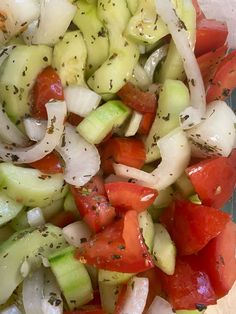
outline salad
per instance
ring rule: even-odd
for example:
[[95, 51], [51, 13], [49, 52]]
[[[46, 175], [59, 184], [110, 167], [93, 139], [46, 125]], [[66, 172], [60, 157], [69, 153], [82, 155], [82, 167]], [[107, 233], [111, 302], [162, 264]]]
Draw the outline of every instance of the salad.
[[[230, 215], [222, 210], [233, 195], [236, 182], [236, 115], [226, 102], [236, 85], [236, 52], [229, 43], [229, 30], [225, 22], [207, 18], [195, 0], [2, 0], [0, 4], [0, 259], [0, 314], [13, 314], [183, 314], [211, 313], [231, 290], [236, 280], [236, 225]], [[227, 307], [223, 314], [230, 314]]]

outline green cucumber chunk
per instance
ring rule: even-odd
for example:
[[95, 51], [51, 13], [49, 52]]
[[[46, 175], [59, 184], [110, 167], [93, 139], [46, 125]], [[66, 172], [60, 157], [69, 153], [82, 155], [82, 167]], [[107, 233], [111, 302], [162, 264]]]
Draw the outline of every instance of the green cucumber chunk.
[[93, 291], [90, 277], [84, 265], [78, 260], [74, 257], [75, 249], [70, 247], [63, 250], [59, 250], [53, 255], [49, 257], [49, 261], [52, 271], [54, 274], [66, 300], [70, 310], [75, 310], [87, 303], [93, 299]]
[[154, 241], [154, 237], [155, 231], [154, 226], [151, 215], [147, 212], [149, 211], [144, 211], [138, 215], [139, 226], [145, 243], [148, 248], [149, 251], [152, 252]]
[[24, 207], [20, 212], [10, 223], [11, 227], [16, 231], [20, 231], [24, 229], [26, 229], [30, 227], [29, 222], [28, 224], [27, 212], [29, 209], [28, 207]]
[[41, 265], [42, 257], [47, 257], [57, 250], [59, 248], [63, 248], [68, 246], [63, 238], [61, 229], [52, 225], [47, 224], [47, 225], [40, 227], [26, 229], [15, 233], [6, 241], [0, 246], [0, 277], [4, 285], [0, 285], [0, 304], [4, 304], [8, 299], [16, 288], [24, 279], [21, 273], [21, 267], [23, 262], [27, 261], [30, 268]]
[[15, 201], [7, 196], [7, 195], [4, 191], [0, 191], [0, 226], [1, 226], [8, 222], [12, 219], [17, 216], [18, 213], [22, 210], [23, 206], [22, 204]]
[[88, 55], [87, 57], [86, 76], [90, 76], [108, 57], [109, 47], [108, 33], [105, 27], [98, 17], [96, 4], [90, 4], [83, 0], [81, 0], [76, 2], [77, 9], [76, 14], [74, 17], [73, 22], [81, 31], [87, 47], [87, 51]]
[[93, 111], [78, 125], [76, 129], [82, 137], [84, 137], [89, 143], [94, 144], [98, 144], [111, 132], [113, 128], [120, 126], [126, 119], [129, 115], [131, 111], [129, 108], [120, 101], [116, 100], [112, 100], [107, 102]]
[[118, 300], [119, 293], [121, 290], [121, 285], [119, 285], [113, 284], [115, 285], [108, 284], [101, 282], [99, 282], [99, 289], [101, 301], [102, 308], [107, 312], [105, 313], [111, 314], [115, 313], [116, 304]]
[[189, 104], [190, 100], [189, 91], [183, 82], [176, 80], [171, 80], [167, 79], [164, 83], [160, 92], [157, 113], [154, 121], [145, 142], [146, 150], [146, 162], [151, 162], [156, 160], [160, 158], [160, 152], [157, 143], [158, 140], [179, 126], [179, 115]]
[[126, 273], [111, 271], [100, 269], [99, 268], [98, 275], [98, 279], [99, 283], [105, 283], [108, 285], [115, 285], [127, 283], [129, 279], [133, 277], [135, 275], [131, 273]]
[[192, 194], [189, 198], [189, 201], [193, 203], [193, 204], [202, 205], [202, 202], [199, 197], [198, 194], [194, 194], [193, 196]]
[[24, 116], [29, 113], [30, 107], [30, 91], [34, 84], [35, 80], [40, 72], [46, 67], [51, 64], [52, 56], [52, 48], [43, 45], [31, 46], [18, 45], [13, 51], [1, 67], [0, 84], [0, 99], [7, 113], [13, 122], [19, 123]]
[[130, 11], [133, 16], [137, 10], [138, 6], [139, 0], [127, 0], [127, 4]]
[[61, 40], [54, 47], [52, 64], [55, 69], [60, 77], [63, 86], [67, 86], [75, 84], [78, 85], [85, 85], [84, 78], [84, 74], [86, 66], [87, 53], [87, 49], [82, 35], [80, 31], [74, 31], [72, 32], [67, 32]]
[[0, 163], [0, 183], [1, 189], [3, 189], [8, 196], [17, 202], [26, 206], [32, 207], [42, 207], [47, 206], [54, 201], [64, 197], [67, 191], [67, 187], [64, 183], [63, 174], [54, 174], [46, 176], [38, 170], [34, 169], [21, 167], [8, 163]]
[[64, 200], [64, 209], [65, 211], [69, 211], [74, 212], [72, 213], [76, 216], [75, 217], [79, 219], [80, 217], [79, 210], [78, 210], [74, 200], [74, 198], [71, 192], [68, 192]]
[[155, 224], [155, 234], [153, 252], [154, 261], [155, 265], [168, 275], [173, 275], [175, 270], [176, 253], [176, 249], [175, 245], [171, 239], [169, 234], [165, 227], [163, 225], [159, 224]]
[[14, 231], [10, 225], [8, 224], [0, 228], [0, 245], [10, 237], [14, 232]]
[[175, 189], [185, 198], [189, 198], [191, 196], [195, 194], [195, 190], [192, 184], [190, 179], [188, 178], [187, 174], [184, 173], [178, 178], [174, 184]]

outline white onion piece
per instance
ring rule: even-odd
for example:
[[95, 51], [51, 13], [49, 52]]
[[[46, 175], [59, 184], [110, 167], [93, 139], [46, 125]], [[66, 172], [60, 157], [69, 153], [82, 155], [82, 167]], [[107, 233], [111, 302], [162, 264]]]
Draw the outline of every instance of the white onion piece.
[[28, 163], [36, 161], [42, 158], [51, 152], [59, 144], [64, 128], [64, 122], [66, 115], [66, 105], [64, 101], [56, 101], [54, 102], [49, 102], [46, 106], [48, 118], [47, 130], [43, 139], [34, 145], [24, 148], [7, 147], [2, 143], [0, 143], [0, 160], [17, 163]]
[[229, 48], [236, 48], [236, 33], [235, 29], [236, 21], [236, 0], [226, 0], [222, 2], [222, 0], [198, 0], [198, 2], [200, 6], [207, 18], [212, 19], [214, 19], [227, 22], [228, 30], [229, 30], [227, 42], [229, 46]]
[[135, 85], [142, 89], [146, 90], [148, 87], [152, 82], [149, 78], [148, 75], [142, 66], [141, 66], [138, 62], [134, 68], [132, 76], [130, 80], [130, 82], [131, 82]]
[[91, 111], [97, 108], [101, 100], [101, 96], [96, 93], [93, 91], [83, 86], [69, 86], [64, 89], [65, 100], [67, 104], [68, 111], [76, 114], [82, 117], [86, 117]]
[[164, 299], [158, 296], [156, 296], [149, 308], [146, 314], [174, 314], [174, 313], [171, 306], [169, 302], [168, 302]]
[[0, 43], [3, 43], [24, 30], [27, 26], [29, 24], [33, 21], [38, 19], [40, 11], [39, 0], [20, 0], [22, 1], [16, 0], [0, 0], [0, 11], [6, 18], [4, 30], [6, 31], [3, 32], [3, 25], [0, 31]]
[[149, 78], [150, 82], [154, 81], [153, 80], [153, 76], [156, 68], [160, 61], [167, 55], [168, 49], [168, 45], [165, 45], [155, 50], [149, 57], [146, 62], [144, 66], [144, 70], [145, 70]]
[[134, 136], [137, 132], [138, 130], [143, 117], [144, 116], [140, 113], [136, 111], [133, 111], [132, 115], [125, 132], [125, 136], [127, 137]]
[[64, 180], [68, 183], [78, 187], [85, 184], [99, 171], [100, 167], [100, 157], [97, 148], [93, 145], [89, 143], [84, 139], [76, 132], [75, 128], [68, 124], [65, 127], [65, 132], [62, 138], [61, 143], [56, 149], [65, 161], [65, 165]]
[[179, 127], [160, 139], [157, 143], [160, 150], [162, 161], [154, 171], [150, 173], [134, 168], [119, 164], [113, 164], [114, 168], [117, 175], [132, 178], [138, 180], [138, 183], [142, 185], [147, 186], [154, 188], [158, 190], [162, 190], [166, 188], [175, 182], [181, 175], [183, 173], [189, 162], [191, 153], [191, 146], [187, 139], [185, 134]]
[[7, 308], [1, 311], [1, 314], [22, 314], [22, 313], [18, 308], [16, 305], [12, 305]]
[[0, 105], [0, 137], [5, 143], [9, 144], [13, 144], [21, 146], [25, 146], [29, 144], [29, 140], [16, 126], [9, 118], [5, 112], [5, 111], [1, 104]]
[[47, 127], [47, 121], [45, 120], [39, 120], [32, 118], [25, 118], [23, 122], [24, 124], [25, 130], [27, 135], [30, 139], [30, 140], [38, 142], [39, 141], [44, 137]]
[[83, 242], [88, 240], [90, 237], [92, 233], [87, 224], [83, 221], [77, 221], [63, 228], [63, 235], [67, 242], [72, 245], [78, 248], [81, 247], [81, 246]]
[[107, 178], [106, 176], [105, 183], [120, 182], [129, 182], [129, 178], [124, 178], [126, 177], [119, 176], [112, 174], [110, 174]]
[[45, 224], [45, 220], [41, 208], [37, 207], [35, 207], [27, 212], [27, 218], [28, 222], [31, 227], [36, 227]]
[[235, 125], [236, 119], [235, 113], [233, 111], [224, 101], [215, 101], [207, 106], [206, 114], [202, 123], [193, 128], [188, 130], [187, 134], [189, 138], [192, 143], [192, 152], [193, 156], [198, 157], [206, 157], [214, 155], [219, 155], [227, 157], [231, 152], [234, 146], [236, 138], [236, 133], [234, 125]]
[[170, 0], [157, 0], [155, 1], [158, 13], [162, 19], [167, 25], [170, 33], [178, 51], [182, 59], [186, 75], [189, 83], [190, 95], [190, 107], [188, 107], [182, 112], [180, 116], [182, 127], [185, 129], [191, 128], [191, 127], [200, 123], [203, 116], [204, 116], [206, 108], [206, 103], [205, 90], [200, 70], [196, 59], [193, 51], [190, 44], [187, 32], [183, 27], [182, 23], [178, 17], [174, 8]]
[[43, 295], [44, 277], [43, 270], [40, 268], [32, 274], [27, 277], [23, 282], [23, 289], [22, 293], [23, 297], [23, 303], [25, 311], [26, 314], [43, 314], [41, 307], [41, 303], [42, 301]]
[[127, 289], [124, 304], [120, 310], [120, 314], [125, 314], [129, 313], [142, 314], [145, 307], [149, 289], [149, 282], [147, 278], [135, 277], [134, 277], [128, 282]]
[[54, 276], [51, 271], [52, 270], [46, 269], [44, 271], [44, 286], [42, 303], [42, 310], [43, 314], [62, 314], [63, 312], [63, 301], [61, 297], [60, 289], [59, 288], [56, 280]]
[[58, 41], [60, 37], [64, 35], [72, 20], [74, 16], [76, 11], [76, 7], [67, 0], [41, 0], [40, 16], [39, 21], [38, 27], [32, 26], [29, 34], [25, 34], [24, 38], [27, 44], [38, 44], [53, 45]]

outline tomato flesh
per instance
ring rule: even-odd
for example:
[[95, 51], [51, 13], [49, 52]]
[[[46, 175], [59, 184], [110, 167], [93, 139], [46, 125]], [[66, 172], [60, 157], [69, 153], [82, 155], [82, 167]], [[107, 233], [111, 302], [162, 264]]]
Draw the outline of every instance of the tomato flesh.
[[49, 102], [51, 100], [64, 100], [63, 87], [61, 83], [61, 81], [58, 75], [55, 70], [51, 67], [47, 67], [40, 73], [36, 79], [35, 86], [34, 84], [33, 91], [33, 104], [31, 110], [32, 116], [39, 119], [47, 119], [47, 114], [45, 104]]
[[199, 254], [205, 269], [209, 276], [213, 287], [215, 291], [218, 298], [222, 297], [227, 294], [233, 285], [236, 280], [236, 259], [235, 255], [236, 243], [236, 224], [230, 221], [226, 226], [224, 230], [215, 238], [208, 243], [208, 244]]
[[196, 192], [200, 198], [203, 204], [209, 206], [216, 208], [221, 208], [228, 202], [231, 197], [233, 193], [236, 182], [236, 171], [234, 166], [230, 158], [224, 157], [220, 157], [207, 160], [205, 160], [198, 163], [189, 167], [186, 171], [194, 187]]
[[219, 234], [230, 220], [230, 215], [220, 210], [202, 205], [197, 205], [190, 202], [184, 201], [176, 201], [175, 204], [174, 220], [172, 232], [171, 232], [173, 241], [176, 243], [178, 254], [183, 255], [188, 255], [195, 254], [205, 247], [208, 242]]
[[56, 153], [52, 152], [41, 159], [37, 161], [30, 163], [29, 166], [39, 170], [44, 173], [49, 174], [63, 173], [63, 169], [62, 162], [60, 158]]
[[101, 166], [103, 170], [105, 175], [109, 174], [114, 173], [113, 164], [114, 162], [123, 164], [140, 169], [144, 165], [146, 157], [145, 147], [143, 142], [141, 140], [133, 138], [120, 138], [116, 137], [108, 140], [100, 146], [101, 156]]
[[68, 225], [76, 221], [76, 218], [72, 211], [61, 211], [50, 219], [50, 223], [61, 228], [63, 228]]
[[169, 276], [163, 273], [161, 274], [163, 289], [166, 294], [169, 301], [174, 309], [175, 310], [179, 310], [183, 309], [190, 310], [201, 310], [205, 309], [207, 305], [216, 304], [216, 298], [215, 293], [211, 285], [208, 275], [202, 270], [200, 265], [200, 261], [198, 261], [196, 256], [186, 257], [177, 257], [176, 262], [176, 266], [174, 275]]
[[158, 194], [157, 191], [151, 188], [144, 187], [134, 183], [124, 182], [113, 182], [105, 184], [105, 188], [110, 202], [117, 210], [121, 211], [134, 210], [138, 212], [142, 212], [152, 205]]
[[132, 83], [128, 82], [119, 90], [117, 94], [126, 105], [139, 112], [144, 113], [154, 113], [156, 110], [157, 104], [156, 95], [153, 93], [149, 92], [145, 92], [140, 89], [134, 85]]
[[96, 234], [87, 242], [82, 245], [81, 249], [78, 249], [76, 255], [79, 260], [83, 260], [87, 263], [96, 267], [99, 269], [131, 273], [138, 273], [149, 269], [154, 266], [152, 259], [144, 243], [139, 227], [137, 212], [135, 211], [127, 211], [122, 218], [110, 225], [104, 230]]
[[192, 2], [196, 11], [197, 22], [199, 22], [201, 20], [205, 18], [205, 16], [199, 5], [197, 0], [192, 0]]

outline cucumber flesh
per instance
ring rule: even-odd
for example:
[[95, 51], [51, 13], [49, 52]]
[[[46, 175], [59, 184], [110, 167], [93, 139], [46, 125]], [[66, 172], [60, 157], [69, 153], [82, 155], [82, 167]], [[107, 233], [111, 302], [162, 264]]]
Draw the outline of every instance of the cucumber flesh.
[[121, 285], [113, 285], [100, 282], [99, 285], [99, 289], [101, 301], [102, 308], [107, 312], [105, 313], [111, 314], [115, 313], [116, 303], [117, 303], [119, 294], [121, 290]]
[[22, 210], [23, 206], [23, 205], [13, 200], [7, 196], [5, 192], [1, 191], [0, 192], [0, 226], [8, 222], [12, 219]]
[[26, 207], [24, 207], [21, 211], [10, 223], [11, 227], [16, 231], [20, 231], [24, 229], [26, 229], [30, 227], [29, 222], [28, 224], [27, 211], [30, 209]]
[[155, 230], [154, 231], [154, 226], [151, 215], [147, 212], [149, 211], [144, 211], [138, 215], [139, 225], [141, 231], [146, 245], [147, 246], [149, 251], [152, 252], [153, 247]]
[[98, 144], [111, 132], [113, 128], [118, 127], [124, 122], [129, 115], [131, 111], [129, 108], [120, 101], [116, 100], [112, 100], [107, 102], [93, 111], [78, 125], [76, 129], [81, 136], [91, 144]]
[[62, 250], [57, 252], [53, 255], [49, 257], [49, 262], [52, 270], [67, 302], [68, 306], [71, 311], [75, 310], [87, 303], [93, 299], [93, 291], [90, 277], [84, 265], [78, 260], [74, 256], [75, 250], [71, 247]]
[[21, 167], [8, 163], [0, 163], [0, 185], [2, 189], [4, 189], [6, 194], [11, 198], [17, 202], [26, 206], [35, 207], [42, 207], [47, 206], [55, 200], [62, 198], [66, 194], [67, 190], [67, 186], [65, 186], [63, 176], [62, 174], [53, 174], [49, 176], [46, 176], [38, 170], [34, 169]]
[[9, 239], [9, 238], [14, 232], [14, 231], [9, 224], [7, 225], [6, 225], [0, 228], [0, 245], [5, 241]]
[[104, 270], [100, 269], [98, 273], [98, 279], [99, 283], [104, 283], [107, 285], [115, 285], [127, 283], [129, 279], [133, 277], [135, 275], [131, 273], [125, 273], [112, 271]]
[[73, 213], [77, 219], [80, 219], [80, 215], [74, 200], [74, 198], [71, 192], [68, 192], [65, 198], [64, 203], [64, 209], [65, 211], [69, 211], [73, 212]]
[[0, 304], [4, 304], [8, 299], [16, 288], [24, 279], [20, 271], [23, 262], [26, 261], [29, 263], [29, 267], [33, 268], [40, 265], [43, 257], [47, 257], [57, 250], [59, 248], [63, 248], [68, 246], [62, 236], [62, 232], [60, 228], [48, 224], [42, 227], [26, 229], [15, 233], [6, 241], [0, 246], [0, 277], [4, 285], [0, 285]]
[[190, 180], [186, 174], [185, 173], [180, 177], [178, 178], [174, 184], [174, 186], [179, 193], [185, 198], [187, 198], [195, 194], [195, 191], [193, 186]]
[[176, 252], [176, 248], [168, 232], [163, 225], [159, 224], [155, 224], [155, 234], [153, 252], [154, 261], [155, 265], [168, 275], [173, 275], [175, 270]]

